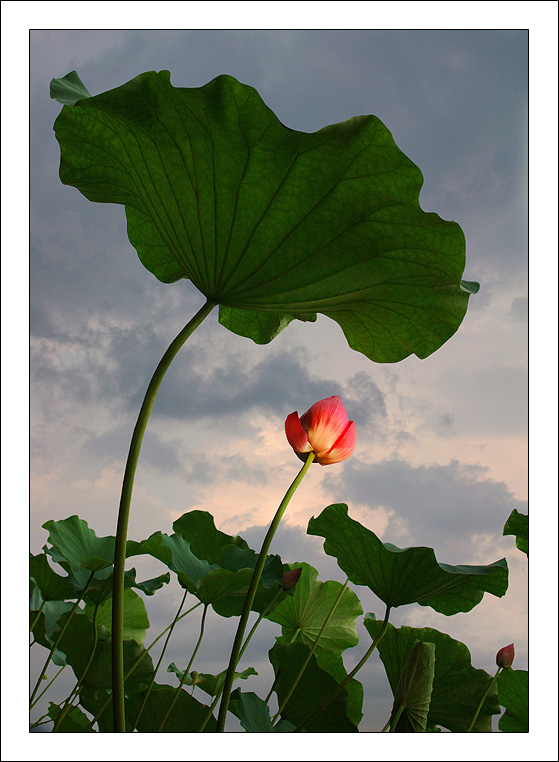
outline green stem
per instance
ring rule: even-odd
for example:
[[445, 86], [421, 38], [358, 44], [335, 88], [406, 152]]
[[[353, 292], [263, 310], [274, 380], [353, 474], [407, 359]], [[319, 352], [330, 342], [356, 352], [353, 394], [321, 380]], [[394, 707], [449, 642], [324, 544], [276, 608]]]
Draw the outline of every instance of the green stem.
[[391, 733], [395, 732], [396, 727], [405, 707], [402, 704], [398, 709], [394, 717], [389, 720], [390, 730]]
[[47, 713], [41, 717], [29, 726], [29, 730], [32, 730], [34, 728], [45, 724], [52, 723], [52, 720]]
[[155, 398], [162, 380], [172, 361], [187, 339], [217, 304], [209, 298], [204, 305], [175, 338], [163, 356], [153, 375], [146, 392], [133, 433], [125, 469], [121, 494], [117, 526], [114, 563], [112, 617], [112, 684], [114, 732], [125, 732], [123, 631], [124, 601], [124, 576], [126, 552], [126, 540], [134, 478], [143, 437]]
[[[347, 579], [341, 588], [327, 616], [324, 621], [318, 634], [294, 681], [279, 707], [278, 710], [272, 719], [273, 724], [285, 708], [293, 693], [297, 685], [301, 679], [309, 663], [317, 648], [320, 639], [327, 625], [334, 613], [348, 585], [349, 579]], [[290, 640], [294, 643], [295, 636]], [[296, 630], [295, 635], [300, 631]]]
[[388, 627], [388, 622], [390, 610], [390, 606], [387, 607], [381, 629], [369, 648], [356, 666], [320, 704], [295, 728], [293, 732], [297, 732], [301, 730], [307, 722], [317, 714], [325, 709], [330, 703], [345, 687], [350, 681], [364, 665], [385, 634]]
[[[163, 636], [173, 625], [173, 622], [164, 629], [140, 655], [135, 661], [124, 676], [125, 681], [132, 674], [143, 659]], [[93, 727], [110, 702], [112, 697], [110, 693], [102, 705], [83, 732], [86, 732]], [[176, 621], [179, 621], [201, 605], [203, 602], [199, 602], [179, 617]]]
[[188, 592], [186, 589], [174, 619], [171, 625], [161, 653], [147, 689], [133, 726], [131, 730], [133, 732], [137, 725], [142, 714], [152, 689], [157, 673], [162, 661], [171, 636], [175, 625], [179, 619], [180, 613], [186, 599]]
[[45, 605], [46, 601], [42, 601], [41, 605], [33, 622], [30, 627], [30, 631], [33, 632], [34, 628], [36, 625], [42, 612]]
[[95, 605], [92, 623], [94, 632], [92, 648], [85, 667], [80, 677], [72, 691], [68, 697], [54, 725], [52, 732], [56, 732], [71, 707], [71, 703], [76, 695], [78, 694], [84, 680], [93, 660], [97, 645], [98, 636], [97, 627], [97, 617], [100, 603], [96, 603]]
[[271, 543], [283, 515], [295, 491], [315, 458], [314, 452], [310, 452], [303, 466], [287, 491], [271, 523], [263, 543], [251, 580], [238, 626], [232, 650], [225, 680], [218, 718], [216, 732], [224, 732], [230, 696], [236, 667], [240, 657], [239, 654], [244, 634], [264, 566]]
[[65, 668], [68, 665], [63, 665], [60, 669], [53, 677], [48, 683], [41, 693], [38, 695], [34, 702], [32, 706], [35, 706], [42, 697], [45, 694], [52, 684]]
[[[259, 616], [245, 640], [241, 649], [240, 650], [238, 659], [240, 660], [253, 635], [263, 618], [265, 618], [271, 609], [273, 609], [278, 599], [284, 591], [280, 587], [276, 595]], [[222, 695], [224, 684], [221, 687], [217, 692], [201, 724], [196, 732], [203, 732], [210, 718], [217, 703]]]
[[201, 643], [204, 632], [205, 620], [208, 608], [208, 604], [204, 604], [203, 614], [201, 621], [199, 637], [189, 662], [184, 672], [179, 685], [167, 710], [161, 722], [157, 732], [162, 732], [165, 724], [179, 696], [183, 686], [190, 672], [190, 670]]
[[496, 673], [489, 683], [485, 692], [477, 708], [473, 718], [467, 731], [465, 732], [471, 732], [475, 724], [480, 712], [483, 705], [490, 691], [497, 679], [500, 672], [502, 668], [499, 667]]
[[81, 601], [88, 589], [95, 573], [96, 572], [92, 571], [86, 584], [79, 597], [73, 606], [66, 621], [61, 629], [55, 642], [50, 651], [46, 661], [40, 674], [36, 685], [30, 697], [30, 709], [35, 705], [33, 701], [41, 682], [55, 651], [57, 648], [71, 620]]

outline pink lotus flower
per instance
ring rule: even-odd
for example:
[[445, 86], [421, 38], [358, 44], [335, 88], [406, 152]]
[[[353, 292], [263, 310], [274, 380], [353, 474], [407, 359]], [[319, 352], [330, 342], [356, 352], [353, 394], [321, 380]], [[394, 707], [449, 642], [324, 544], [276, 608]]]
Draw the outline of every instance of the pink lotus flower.
[[315, 460], [322, 465], [337, 463], [347, 459], [353, 452], [356, 441], [356, 434], [354, 422], [348, 420], [348, 415], [341, 400], [337, 395], [316, 403], [305, 413], [299, 418], [298, 413], [294, 412], [288, 416], [285, 422], [285, 430], [288, 441], [299, 458], [305, 461], [309, 452], [315, 452]]
[[510, 668], [513, 662], [515, 654], [514, 643], [502, 648], [498, 652], [496, 656], [496, 662], [498, 667], [505, 668]]

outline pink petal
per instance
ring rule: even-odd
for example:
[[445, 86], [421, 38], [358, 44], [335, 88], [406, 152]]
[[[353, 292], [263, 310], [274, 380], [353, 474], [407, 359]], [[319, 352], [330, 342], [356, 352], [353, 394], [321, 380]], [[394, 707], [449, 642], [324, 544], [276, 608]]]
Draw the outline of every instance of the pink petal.
[[301, 418], [302, 427], [306, 431], [313, 450], [317, 453], [322, 453], [329, 450], [344, 431], [348, 424], [348, 416], [340, 397], [334, 396], [315, 403]]
[[313, 449], [310, 444], [307, 435], [302, 426], [297, 412], [294, 412], [288, 416], [285, 422], [285, 431], [287, 439], [289, 443], [295, 451], [299, 453], [304, 452], [309, 452]]
[[340, 462], [348, 458], [352, 453], [355, 447], [356, 441], [356, 429], [353, 421], [350, 421], [344, 431], [336, 441], [329, 451], [321, 453], [317, 456], [317, 462], [322, 465], [326, 465]]

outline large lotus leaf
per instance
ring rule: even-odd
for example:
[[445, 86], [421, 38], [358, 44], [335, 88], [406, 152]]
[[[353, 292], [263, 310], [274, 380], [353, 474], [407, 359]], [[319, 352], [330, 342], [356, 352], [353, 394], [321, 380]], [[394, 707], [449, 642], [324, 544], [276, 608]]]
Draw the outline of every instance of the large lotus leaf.
[[336, 504], [326, 507], [317, 518], [311, 518], [307, 530], [308, 534], [325, 537], [324, 551], [337, 558], [338, 564], [353, 583], [368, 586], [388, 607], [395, 607], [416, 602], [446, 615], [469, 611], [481, 601], [485, 591], [501, 598], [506, 593], [508, 582], [508, 570], [505, 558], [488, 565], [466, 565], [454, 566], [438, 563], [433, 550], [426, 547], [416, 547], [401, 549], [389, 543], [384, 543], [371, 531], [349, 517], [347, 504]]
[[168, 70], [142, 74], [118, 88], [90, 98], [80, 81], [77, 96], [73, 80], [66, 93], [60, 92], [60, 79], [51, 95], [66, 104], [54, 124], [61, 151], [60, 177], [63, 183], [77, 187], [89, 200], [125, 205], [129, 238], [144, 265], [163, 283], [188, 277], [204, 295], [220, 305], [220, 322], [234, 332], [260, 343], [268, 342], [293, 319], [314, 320], [319, 312], [339, 323], [351, 347], [379, 362], [397, 362], [412, 353], [426, 358], [458, 329], [477, 284], [460, 282], [465, 263], [465, 241], [460, 227], [420, 208], [418, 197], [423, 181], [421, 171], [399, 150], [387, 128], [375, 116], [359, 116], [309, 134], [285, 127], [252, 88], [225, 74], [198, 88], [173, 88]]
[[[472, 667], [470, 653], [466, 645], [432, 628], [413, 628], [404, 626], [398, 629], [389, 624], [386, 632], [378, 645], [379, 655], [384, 665], [391, 688], [396, 693], [400, 677], [416, 641], [435, 644], [436, 653], [435, 666], [428, 720], [430, 726], [440, 725], [453, 732], [466, 732], [492, 678], [486, 671]], [[473, 732], [492, 732], [492, 714], [498, 714], [500, 710], [496, 686], [492, 685], [473, 728]], [[378, 636], [383, 623], [366, 614], [363, 622], [373, 639]]]
[[68, 577], [63, 577], [57, 574], [48, 563], [47, 555], [43, 553], [36, 555], [30, 554], [30, 578], [34, 580], [39, 591], [43, 601], [61, 601], [78, 597]]
[[[324, 699], [335, 690], [341, 681], [336, 679], [318, 665], [314, 654], [306, 667], [301, 678], [293, 691], [280, 716], [297, 727], [302, 723], [306, 732], [357, 732], [357, 727], [348, 715], [348, 695], [346, 687], [325, 707], [308, 720], [308, 716], [321, 705]], [[268, 654], [275, 673], [274, 689], [277, 694], [279, 705], [283, 703], [308, 655], [310, 648], [302, 643], [282, 644], [277, 643]]]
[[[412, 648], [398, 682], [394, 696], [394, 704], [391, 717], [395, 723], [394, 732], [426, 732], [427, 728], [429, 707], [431, 698], [435, 666], [435, 644], [426, 642], [416, 641]], [[397, 714], [401, 711], [399, 719], [395, 722]]]
[[184, 514], [172, 524], [174, 532], [183, 537], [189, 544], [192, 551], [198, 558], [206, 561], [210, 564], [223, 567], [222, 558], [223, 549], [232, 544], [244, 550], [249, 548], [248, 544], [241, 537], [227, 535], [216, 528], [213, 516], [207, 511], [194, 510]]
[[340, 655], [345, 649], [355, 646], [359, 640], [356, 627], [357, 618], [363, 613], [360, 601], [354, 592], [346, 587], [336, 605], [342, 586], [338, 581], [318, 582], [318, 571], [306, 563], [289, 564], [289, 568], [301, 568], [302, 572], [291, 596], [285, 598], [266, 618], [282, 626], [282, 636], [276, 640], [281, 643], [301, 642], [313, 646], [325, 621], [329, 619], [318, 641], [317, 651], [328, 650]]
[[528, 695], [528, 672], [524, 670], [514, 670], [510, 668], [501, 671], [497, 677], [499, 700], [500, 704], [505, 707], [505, 712], [499, 721], [499, 730], [503, 732], [529, 732]]
[[516, 547], [528, 556], [528, 541], [529, 525], [528, 516], [520, 513], [515, 509], [513, 509], [503, 528], [503, 535], [514, 535], [516, 538]]

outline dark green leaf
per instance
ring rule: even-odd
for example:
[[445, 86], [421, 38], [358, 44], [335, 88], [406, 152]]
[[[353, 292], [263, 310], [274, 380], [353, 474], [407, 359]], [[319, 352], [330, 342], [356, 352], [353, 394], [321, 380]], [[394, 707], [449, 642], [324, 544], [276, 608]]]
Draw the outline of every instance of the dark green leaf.
[[[144, 644], [147, 629], [149, 628], [149, 621], [144, 603], [140, 596], [131, 589], [124, 590], [123, 601], [124, 610], [123, 615], [123, 639], [128, 640], [133, 640], [140, 645]], [[109, 632], [112, 632], [112, 599], [108, 599], [99, 605], [96, 621], [98, 626], [105, 627]], [[85, 607], [84, 612], [92, 622], [94, 614], [95, 606], [89, 604]]]
[[[193, 733], [198, 731], [207, 714], [209, 707], [199, 702], [186, 691], [181, 689], [178, 697], [164, 725], [163, 732], [168, 733]], [[157, 733], [170, 704], [175, 697], [176, 689], [168, 685], [161, 685], [154, 683], [151, 690], [137, 727], [138, 731], [144, 733]], [[126, 717], [136, 717], [145, 696], [145, 692], [138, 692], [128, 697], [126, 704]], [[205, 732], [215, 732], [217, 722], [212, 714], [205, 728]]]
[[506, 523], [503, 530], [503, 535], [516, 535], [516, 547], [528, 556], [528, 539], [529, 525], [528, 516], [520, 513], [514, 508]]
[[[225, 617], [240, 616], [242, 612], [244, 603], [254, 570], [245, 568], [235, 572], [231, 572], [226, 569], [219, 568], [208, 574], [200, 580], [195, 594], [204, 604], [210, 604], [218, 614]], [[277, 597], [277, 590], [272, 588], [265, 588], [260, 581], [252, 607], [253, 611], [262, 611]]]
[[272, 722], [268, 710], [267, 704], [259, 697], [253, 693], [243, 693], [238, 689], [231, 694], [229, 710], [236, 715], [239, 719], [243, 728], [248, 732], [262, 733], [265, 732], [293, 732], [295, 726], [291, 723], [285, 720], [281, 720], [276, 726], [272, 726]]
[[81, 81], [75, 69], [64, 77], [57, 79], [52, 79], [50, 85], [50, 97], [67, 106], [74, 106], [77, 101], [83, 98], [87, 98], [91, 97], [89, 93]]
[[246, 550], [250, 548], [242, 538], [235, 536], [230, 536], [218, 530], [215, 525], [213, 516], [208, 512], [194, 510], [186, 513], [173, 523], [173, 531], [180, 535], [189, 543], [191, 550], [197, 558], [205, 560], [212, 566], [222, 566], [222, 550], [231, 544]]
[[[184, 680], [184, 685], [195, 685], [213, 697], [217, 695], [224, 683], [227, 670], [225, 670], [217, 675], [201, 673], [192, 673]], [[241, 679], [246, 679], [250, 676], [259, 674], [251, 666], [242, 672], [235, 672], [234, 680]], [[184, 670], [180, 671], [173, 662], [168, 666], [167, 671], [176, 674], [180, 682], [184, 675]]]
[[324, 551], [337, 558], [338, 564], [353, 583], [368, 586], [387, 606], [396, 607], [416, 602], [446, 615], [469, 611], [481, 601], [485, 591], [501, 598], [505, 594], [508, 584], [508, 570], [505, 558], [486, 566], [476, 566], [466, 565], [454, 566], [438, 563], [433, 550], [425, 547], [401, 549], [389, 543], [384, 543], [371, 531], [349, 517], [347, 505], [341, 504], [327, 506], [317, 518], [311, 518], [307, 530], [308, 534], [325, 537]]
[[[94, 631], [92, 623], [87, 615], [80, 613], [74, 615], [69, 623], [59, 644], [59, 649], [65, 656], [66, 661], [72, 668], [79, 680], [87, 669], [83, 682], [84, 687], [92, 689], [104, 689], [112, 687], [111, 646], [110, 640], [98, 640], [93, 658], [88, 668], [88, 663], [94, 644]], [[124, 674], [126, 675], [138, 658], [142, 656], [141, 660], [129, 677], [125, 679], [125, 688], [128, 692], [141, 690], [146, 687], [153, 673], [153, 666], [151, 658], [142, 647], [132, 640], [123, 640], [124, 662]], [[62, 628], [65, 622], [66, 615], [61, 618], [59, 623]]]
[[[46, 601], [38, 620], [36, 611], [30, 613], [30, 618], [31, 622], [37, 620], [33, 630], [34, 639], [39, 643], [50, 650], [56, 639], [57, 634], [60, 630], [60, 620], [63, 615], [68, 613], [73, 608], [74, 604], [70, 602], [58, 601]], [[66, 662], [59, 659], [55, 652], [54, 663], [61, 665]]]
[[395, 727], [395, 732], [426, 732], [428, 715], [431, 698], [435, 668], [435, 647], [433, 643], [423, 642], [418, 640], [412, 647], [399, 679], [394, 696], [394, 704], [391, 717], [393, 720], [401, 708], [403, 709]]
[[[290, 568], [302, 568], [301, 575], [291, 596], [285, 598], [266, 618], [282, 626], [282, 636], [276, 640], [281, 643], [301, 642], [312, 646], [316, 640], [324, 622], [328, 617], [342, 588], [342, 584], [336, 581], [318, 582], [318, 571], [306, 563], [289, 564]], [[339, 655], [346, 649], [355, 646], [359, 640], [356, 627], [357, 617], [363, 613], [359, 599], [354, 592], [346, 588], [331, 615], [318, 643], [317, 651], [329, 650]]]
[[[259, 554], [250, 549], [239, 548], [241, 547], [231, 544], [223, 547], [221, 554], [221, 564], [224, 568], [234, 572], [239, 570], [248, 568], [254, 570], [258, 560]], [[283, 582], [283, 565], [281, 559], [278, 555], [267, 556], [262, 572], [261, 582], [264, 587], [270, 587], [277, 586]]]
[[[62, 732], [73, 733], [84, 732], [88, 727], [90, 720], [77, 706], [72, 706], [66, 713], [64, 718], [58, 727], [56, 732]], [[49, 717], [55, 722], [58, 718], [62, 710], [60, 706], [50, 701], [48, 712]], [[86, 732], [94, 732], [92, 728]]]
[[[319, 666], [313, 654], [301, 678], [282, 712], [282, 718], [297, 726], [304, 721], [304, 729], [308, 732], [356, 732], [357, 728], [347, 715], [348, 696], [347, 690], [343, 690], [323, 709], [311, 719], [307, 720], [308, 715], [320, 706], [325, 698], [338, 686], [339, 682]], [[301, 642], [291, 644], [276, 644], [269, 653], [276, 677], [274, 688], [277, 694], [279, 705], [283, 703], [308, 655], [310, 649]]]
[[53, 600], [62, 601], [68, 599], [75, 599], [77, 596], [71, 583], [68, 577], [63, 577], [57, 574], [48, 563], [47, 555], [43, 553], [35, 556], [30, 553], [30, 577], [35, 581], [43, 601]]
[[261, 343], [269, 341], [293, 319], [314, 320], [319, 312], [339, 323], [351, 347], [378, 362], [397, 362], [412, 353], [424, 358], [436, 350], [459, 328], [475, 285], [461, 279], [465, 263], [465, 240], [459, 225], [422, 210], [418, 199], [423, 180], [420, 170], [399, 150], [387, 128], [375, 116], [359, 116], [309, 134], [284, 127], [253, 89], [224, 74], [200, 88], [174, 88], [168, 71], [152, 71], [108, 92], [65, 105], [54, 126], [61, 149], [61, 182], [76, 186], [89, 200], [125, 205], [129, 237], [144, 265], [164, 283], [188, 277], [203, 294], [220, 304], [220, 322], [233, 331]]
[[528, 672], [523, 670], [515, 670], [508, 668], [501, 671], [497, 677], [499, 700], [500, 704], [507, 710], [499, 720], [499, 729], [503, 732], [529, 732], [528, 693]]
[[127, 553], [129, 557], [134, 555], [147, 554], [160, 560], [176, 573], [180, 584], [191, 593], [195, 593], [198, 581], [218, 566], [210, 563], [194, 554], [188, 541], [179, 534], [167, 535], [157, 531], [145, 541], [137, 543], [129, 541], [127, 545]]
[[[418, 628], [402, 627], [397, 629], [390, 625], [377, 647], [392, 689], [396, 693], [399, 680], [415, 642], [434, 643], [436, 650], [435, 669], [428, 719], [429, 726], [439, 725], [453, 732], [466, 732], [492, 677], [483, 670], [473, 668], [470, 652], [464, 644], [432, 628]], [[491, 716], [500, 712], [496, 688], [493, 684], [474, 726], [473, 732], [491, 732]], [[364, 623], [373, 640], [378, 634], [383, 623], [366, 614]]]

